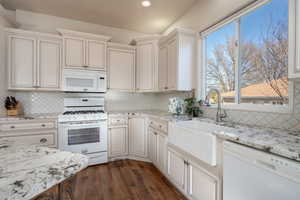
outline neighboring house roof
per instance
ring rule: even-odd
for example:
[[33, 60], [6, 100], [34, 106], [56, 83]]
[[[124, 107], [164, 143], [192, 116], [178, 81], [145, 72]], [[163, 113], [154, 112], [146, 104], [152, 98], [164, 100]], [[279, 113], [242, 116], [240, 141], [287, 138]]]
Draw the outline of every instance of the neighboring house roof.
[[[248, 87], [241, 88], [241, 96], [244, 97], [258, 98], [261, 97], [279, 97], [279, 96], [270, 85], [269, 83], [265, 82], [261, 83], [259, 83], [254, 85], [246, 86]], [[277, 87], [278, 89], [282, 95], [282, 96], [287, 97], [288, 95], [288, 89], [287, 78], [281, 78], [283, 79], [273, 80], [271, 83], [278, 86]], [[231, 98], [235, 96], [235, 91], [229, 91], [231, 92], [226, 92], [222, 93], [222, 97], [229, 98]]]

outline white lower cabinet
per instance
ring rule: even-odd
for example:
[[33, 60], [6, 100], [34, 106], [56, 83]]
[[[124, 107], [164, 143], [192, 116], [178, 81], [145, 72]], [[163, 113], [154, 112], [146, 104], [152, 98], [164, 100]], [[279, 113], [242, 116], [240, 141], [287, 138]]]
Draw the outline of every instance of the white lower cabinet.
[[134, 117], [129, 119], [129, 153], [130, 155], [139, 157], [143, 158], [147, 158], [147, 138], [146, 123], [146, 119], [143, 117]]
[[167, 154], [167, 137], [164, 133], [160, 132], [158, 132], [157, 139], [157, 167], [163, 172], [165, 172], [166, 168]]
[[198, 165], [190, 161], [188, 163], [188, 196], [193, 200], [215, 200], [217, 199], [217, 195], [218, 189], [217, 191], [218, 182], [217, 180], [208, 174]]
[[203, 169], [191, 159], [186, 159], [184, 155], [181, 154], [169, 146], [168, 148], [167, 174], [169, 179], [184, 195], [188, 197], [188, 199], [195, 200], [218, 200], [218, 179], [211, 175]]
[[128, 134], [127, 127], [111, 127], [113, 128], [109, 128], [109, 157], [115, 157], [124, 156], [128, 155]]
[[154, 164], [158, 163], [157, 162], [157, 134], [153, 129], [149, 128], [148, 133], [148, 154], [149, 158], [153, 163]]
[[36, 119], [31, 120], [25, 120], [9, 121], [11, 122], [4, 121], [0, 122], [0, 139], [7, 139], [10, 141], [24, 144], [29, 145], [39, 145], [49, 147], [57, 147], [57, 123], [55, 119], [42, 119], [44, 120]]
[[186, 177], [187, 173], [186, 174], [187, 169], [186, 162], [184, 156], [170, 148], [168, 148], [168, 158], [167, 162], [168, 162], [167, 170], [167, 174], [171, 182], [181, 191], [185, 193], [186, 193], [187, 185]]

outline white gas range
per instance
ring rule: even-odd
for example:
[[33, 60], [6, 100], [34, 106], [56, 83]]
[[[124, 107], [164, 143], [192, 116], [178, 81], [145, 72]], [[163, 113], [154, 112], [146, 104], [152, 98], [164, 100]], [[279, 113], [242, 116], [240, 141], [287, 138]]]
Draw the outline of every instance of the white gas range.
[[64, 104], [65, 112], [59, 116], [58, 120], [59, 124], [59, 149], [66, 151], [82, 153], [89, 156], [89, 165], [93, 165], [107, 162], [108, 158], [107, 151], [107, 114], [104, 109], [104, 97], [96, 97], [80, 98], [64, 98]]

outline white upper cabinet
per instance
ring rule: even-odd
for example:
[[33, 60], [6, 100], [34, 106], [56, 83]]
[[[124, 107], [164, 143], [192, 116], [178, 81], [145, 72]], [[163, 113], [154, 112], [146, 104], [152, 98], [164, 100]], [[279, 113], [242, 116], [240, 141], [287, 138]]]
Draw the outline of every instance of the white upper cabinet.
[[178, 44], [178, 40], [174, 39], [168, 43], [168, 56], [167, 63], [168, 61], [167, 70], [168, 74], [167, 79], [167, 90], [176, 90], [177, 88], [177, 78], [178, 60], [178, 50], [177, 48]]
[[106, 70], [106, 46], [107, 48], [106, 42], [101, 42], [93, 40], [88, 40], [86, 43], [86, 53], [87, 55], [86, 60], [87, 66], [93, 68], [97, 70]]
[[127, 45], [122, 45], [113, 43], [109, 43], [108, 46], [108, 56], [107, 54], [108, 59], [108, 63], [109, 85], [109, 89], [117, 91], [119, 91], [134, 92], [135, 90], [135, 47], [134, 47]]
[[93, 34], [87, 33], [78, 32], [69, 30], [61, 29], [57, 30], [62, 34], [64, 42], [64, 68], [76, 68], [89, 70], [93, 70], [106, 71], [106, 55], [107, 43], [111, 38], [111, 37]]
[[34, 37], [30, 36], [21, 36], [12, 34], [8, 36], [8, 55], [9, 77], [9, 89], [17, 89], [15, 88], [24, 89], [30, 89], [36, 86], [36, 47], [36, 41]]
[[60, 88], [61, 76], [61, 54], [62, 44], [61, 40], [53, 38], [48, 38], [44, 37], [46, 38], [39, 38], [38, 43], [38, 66], [37, 71], [38, 75], [37, 78], [38, 86], [42, 88], [51, 90], [52, 89], [58, 89]]
[[196, 59], [196, 34], [192, 31], [184, 29], [176, 29], [168, 35], [160, 39], [159, 44], [159, 57], [159, 86], [160, 90], [175, 91], [191, 91], [194, 87], [194, 75]]
[[168, 86], [168, 53], [168, 49], [166, 45], [159, 47], [159, 69], [158, 80], [159, 90], [162, 91], [166, 90], [168, 89], [167, 84]]
[[85, 67], [85, 42], [83, 39], [77, 38], [71, 38], [67, 37], [65, 38], [64, 39], [64, 51], [65, 63], [64, 63], [66, 68], [82, 68], [84, 65]]
[[7, 39], [7, 52], [8, 80], [8, 89], [13, 90], [60, 90], [61, 86], [61, 57], [62, 41], [60, 37], [55, 35], [26, 31], [15, 29], [6, 29]]
[[137, 83], [136, 90], [139, 92], [149, 92], [158, 91], [158, 40], [161, 36], [153, 36], [149, 37], [145, 37], [137, 38], [135, 40], [137, 48], [137, 54], [136, 77]]
[[300, 16], [300, 5], [298, 1], [289, 1], [290, 6], [289, 25], [289, 47], [288, 52], [289, 50], [289, 56], [288, 67], [289, 65], [288, 72], [288, 77], [291, 79], [300, 79], [300, 22], [299, 24]]

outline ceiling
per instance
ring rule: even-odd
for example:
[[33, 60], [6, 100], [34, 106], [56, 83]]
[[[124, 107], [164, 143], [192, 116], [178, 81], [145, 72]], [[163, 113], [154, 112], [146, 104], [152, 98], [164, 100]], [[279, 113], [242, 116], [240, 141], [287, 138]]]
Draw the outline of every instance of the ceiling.
[[131, 30], [150, 34], [163, 32], [165, 29], [185, 13], [190, 8], [199, 0], [151, 0], [153, 6], [146, 8], [141, 6], [141, 0], [0, 0], [3, 6], [8, 9], [13, 10], [19, 9], [51, 15], [68, 18], [98, 24]]

